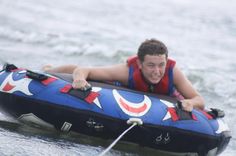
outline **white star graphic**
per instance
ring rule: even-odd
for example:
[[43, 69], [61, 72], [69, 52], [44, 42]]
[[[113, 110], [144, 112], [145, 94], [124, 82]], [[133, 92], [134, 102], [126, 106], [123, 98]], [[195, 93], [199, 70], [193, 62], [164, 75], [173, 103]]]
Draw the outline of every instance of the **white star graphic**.
[[[92, 102], [94, 103], [100, 108], [102, 109], [102, 107], [99, 101], [98, 97], [96, 97], [96, 99]], [[94, 92], [98, 92], [102, 90], [102, 88], [98, 87], [92, 87], [92, 91]]]
[[[174, 104], [168, 101], [163, 100], [159, 100], [169, 108], [171, 108], [175, 107]], [[171, 114], [169, 112], [168, 110], [164, 118], [163, 117], [163, 121], [166, 120], [170, 119], [171, 118]]]
[[[33, 79], [25, 78], [18, 80], [14, 81], [16, 80], [13, 80], [12, 75], [13, 77], [13, 73], [12, 73], [8, 75], [2, 83], [0, 87], [0, 90], [3, 92], [12, 93], [16, 91], [19, 91], [25, 94], [30, 96], [33, 95], [29, 90], [29, 88], [28, 88], [30, 83], [32, 80]], [[6, 85], [9, 85], [13, 87], [11, 89], [6, 91], [4, 90], [3, 90]]]

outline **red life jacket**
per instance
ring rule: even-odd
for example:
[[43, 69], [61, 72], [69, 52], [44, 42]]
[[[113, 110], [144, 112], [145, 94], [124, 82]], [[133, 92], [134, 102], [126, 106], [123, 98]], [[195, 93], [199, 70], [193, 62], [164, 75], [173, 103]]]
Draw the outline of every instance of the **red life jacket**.
[[[159, 82], [158, 84], [151, 85], [145, 81], [145, 80], [138, 66], [137, 61], [138, 57], [137, 56], [133, 56], [129, 58], [128, 57], [127, 63], [129, 67], [129, 71], [128, 86], [129, 88], [145, 92], [152, 92], [154, 93], [167, 95], [171, 96], [175, 90], [175, 88], [173, 84], [173, 69], [176, 63], [174, 60], [169, 59], [167, 60], [167, 64], [165, 69], [165, 73], [163, 77]], [[150, 87], [152, 87], [151, 91], [150, 88]]]

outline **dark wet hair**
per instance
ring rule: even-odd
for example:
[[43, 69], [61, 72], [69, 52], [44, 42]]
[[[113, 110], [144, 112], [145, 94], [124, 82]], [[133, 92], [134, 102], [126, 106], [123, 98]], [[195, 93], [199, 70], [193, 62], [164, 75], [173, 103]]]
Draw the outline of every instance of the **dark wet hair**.
[[142, 43], [138, 49], [138, 53], [137, 54], [140, 61], [143, 62], [144, 60], [145, 55], [161, 55], [165, 54], [167, 59], [168, 55], [168, 50], [164, 43], [161, 42], [161, 41], [154, 39], [148, 39], [146, 40]]

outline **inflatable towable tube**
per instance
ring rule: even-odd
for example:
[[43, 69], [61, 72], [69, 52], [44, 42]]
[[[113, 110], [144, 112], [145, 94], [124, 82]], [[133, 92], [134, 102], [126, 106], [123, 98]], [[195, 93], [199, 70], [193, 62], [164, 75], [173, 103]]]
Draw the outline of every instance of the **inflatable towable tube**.
[[92, 136], [108, 139], [114, 139], [126, 129], [130, 126], [125, 122], [134, 117], [142, 120], [143, 124], [135, 127], [127, 134], [122, 139], [126, 141], [138, 144], [142, 146], [149, 147], [157, 150], [180, 153], [196, 153], [201, 156], [211, 154], [216, 155], [220, 153], [225, 149], [229, 142], [231, 137], [229, 128], [224, 122], [222, 117], [207, 112], [194, 109], [191, 113], [183, 111], [176, 105], [177, 101], [173, 98], [145, 93], [127, 89], [125, 88], [98, 82], [91, 82], [92, 88], [86, 91], [76, 90], [71, 87], [72, 76], [67, 74], [55, 74], [53, 75], [42, 73], [33, 72], [25, 69], [20, 69], [14, 66], [7, 64], [0, 73], [0, 104], [1, 110], [20, 120], [35, 122], [40, 125], [55, 128], [64, 131], [72, 131]]

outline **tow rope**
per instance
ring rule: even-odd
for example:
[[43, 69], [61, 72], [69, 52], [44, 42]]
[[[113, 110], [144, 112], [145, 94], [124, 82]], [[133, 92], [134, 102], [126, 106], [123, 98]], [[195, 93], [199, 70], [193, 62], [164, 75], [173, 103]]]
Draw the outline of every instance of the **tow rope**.
[[132, 124], [129, 128], [124, 131], [117, 139], [112, 142], [113, 143], [109, 145], [103, 152], [98, 155], [99, 156], [104, 156], [117, 142], [130, 130], [137, 125], [142, 125], [143, 123], [143, 121], [141, 119], [137, 118], [129, 118], [131, 119], [127, 120], [127, 124], [130, 124], [128, 125]]

